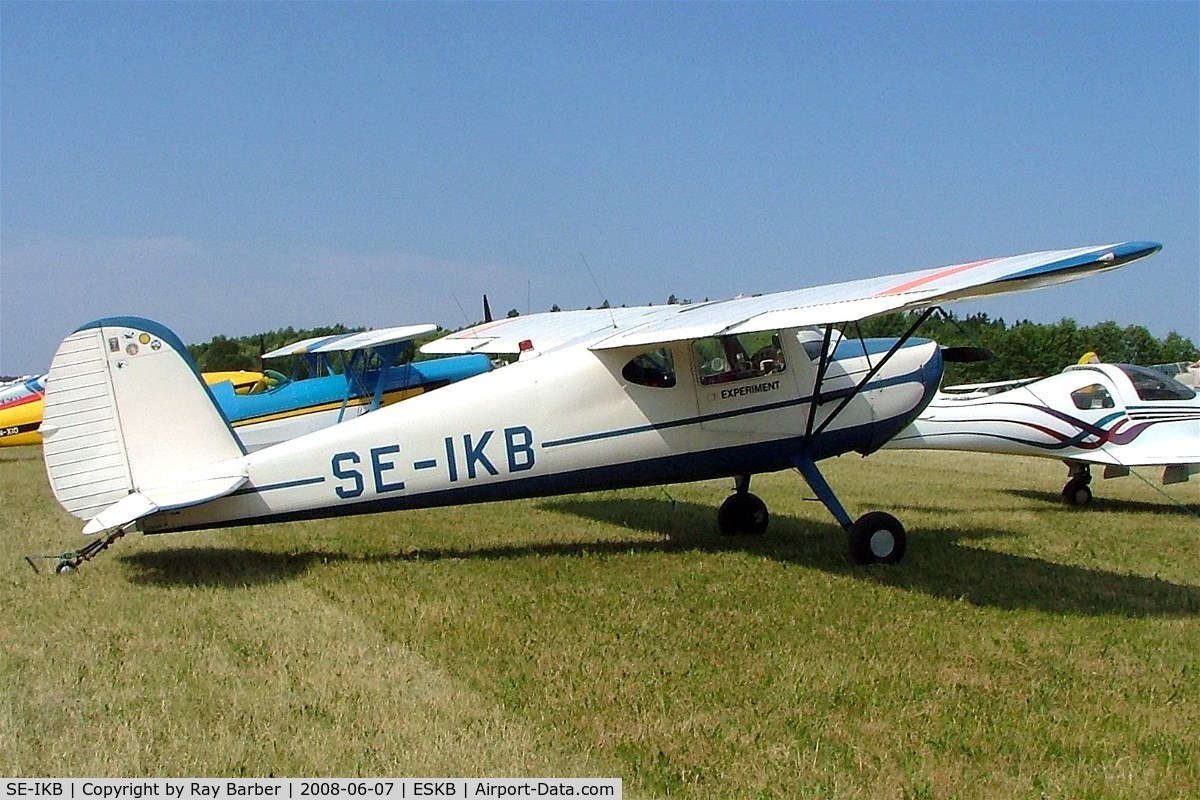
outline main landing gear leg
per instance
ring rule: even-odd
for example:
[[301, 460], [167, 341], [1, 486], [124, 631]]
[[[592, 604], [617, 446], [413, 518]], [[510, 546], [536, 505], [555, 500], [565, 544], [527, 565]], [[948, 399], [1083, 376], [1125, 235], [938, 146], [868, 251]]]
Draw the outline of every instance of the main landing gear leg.
[[901, 562], [906, 550], [906, 533], [900, 522], [892, 515], [879, 511], [869, 512], [852, 521], [812, 459], [804, 456], [795, 456], [792, 461], [817, 496], [847, 533], [850, 556], [855, 563], [865, 565], [878, 563], [895, 564]]
[[749, 492], [750, 474], [737, 476], [735, 484], [735, 493], [727, 498], [722, 504], [718, 513], [718, 525], [721, 533], [726, 536], [759, 535], [765, 532], [769, 522], [769, 514], [765, 503], [757, 496]]
[[1069, 479], [1062, 491], [1062, 501], [1069, 506], [1089, 506], [1092, 500], [1092, 493], [1089, 486], [1091, 479], [1090, 465], [1078, 462], [1066, 461], [1069, 471]]

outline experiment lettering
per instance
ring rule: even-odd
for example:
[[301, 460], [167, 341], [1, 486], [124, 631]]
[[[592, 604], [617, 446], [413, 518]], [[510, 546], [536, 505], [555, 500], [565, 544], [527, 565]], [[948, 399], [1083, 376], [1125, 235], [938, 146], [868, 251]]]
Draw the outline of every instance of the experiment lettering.
[[722, 400], [765, 392], [773, 391], [779, 388], [780, 382], [777, 380], [773, 381], [727, 389], [722, 389], [721, 395]]

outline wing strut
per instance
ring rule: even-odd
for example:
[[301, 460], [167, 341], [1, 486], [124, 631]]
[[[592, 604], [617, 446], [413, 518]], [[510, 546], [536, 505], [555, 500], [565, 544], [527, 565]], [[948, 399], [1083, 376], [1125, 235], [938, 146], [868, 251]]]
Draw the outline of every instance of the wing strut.
[[853, 389], [841, 397], [841, 401], [819, 426], [814, 429], [816, 407], [822, 402], [821, 385], [832, 354], [828, 352], [831, 337], [832, 327], [826, 326], [821, 362], [814, 387], [813, 401], [810, 405], [809, 419], [805, 437], [806, 444], [810, 443], [814, 437], [819, 436], [853, 399], [860, 394], [864, 387], [910, 338], [916, 331], [939, 308], [935, 306], [927, 309], [920, 316], [896, 342], [879, 362], [873, 365]]
[[826, 324], [824, 332], [824, 336], [821, 349], [821, 355], [815, 380], [812, 401], [809, 406], [809, 412], [806, 426], [805, 441], [806, 447], [810, 444], [814, 434], [813, 428], [817, 409], [820, 402], [820, 390], [831, 359], [830, 347], [833, 329], [832, 324]]

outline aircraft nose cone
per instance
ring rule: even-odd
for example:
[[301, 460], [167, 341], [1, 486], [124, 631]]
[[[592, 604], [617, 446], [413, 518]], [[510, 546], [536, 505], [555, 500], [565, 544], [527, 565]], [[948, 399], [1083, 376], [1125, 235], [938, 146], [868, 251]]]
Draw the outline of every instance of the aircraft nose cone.
[[916, 418], [932, 400], [940, 385], [944, 372], [945, 365], [941, 346], [934, 344], [932, 351], [920, 372], [920, 381], [925, 389], [922, 400], [913, 412], [912, 420]]
[[874, 452], [915, 420], [932, 400], [940, 384], [944, 368], [944, 362], [940, 346], [929, 340], [911, 342], [902, 350], [903, 356], [897, 358], [894, 367], [894, 376], [888, 379], [895, 382], [897, 389], [904, 390], [890, 394], [886, 392], [874, 404], [877, 418], [869, 446], [858, 451], [865, 455]]

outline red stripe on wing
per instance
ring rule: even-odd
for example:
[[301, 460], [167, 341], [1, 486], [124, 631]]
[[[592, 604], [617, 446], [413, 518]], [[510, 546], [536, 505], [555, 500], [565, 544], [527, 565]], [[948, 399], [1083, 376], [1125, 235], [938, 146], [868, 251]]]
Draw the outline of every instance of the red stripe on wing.
[[932, 274], [903, 283], [891, 288], [878, 292], [875, 296], [884, 296], [902, 293], [908, 291], [939, 279], [959, 273], [981, 265], [988, 264], [998, 260], [997, 257], [944, 268]]

